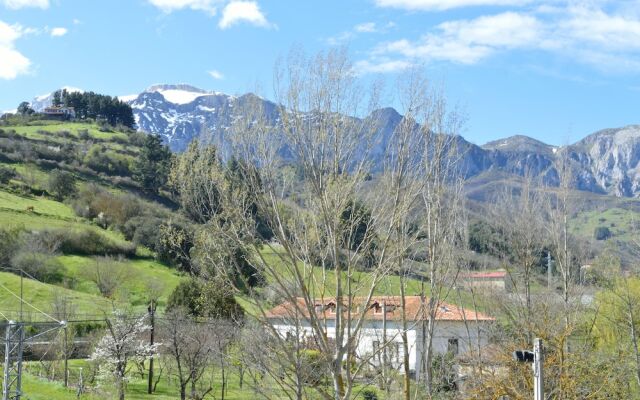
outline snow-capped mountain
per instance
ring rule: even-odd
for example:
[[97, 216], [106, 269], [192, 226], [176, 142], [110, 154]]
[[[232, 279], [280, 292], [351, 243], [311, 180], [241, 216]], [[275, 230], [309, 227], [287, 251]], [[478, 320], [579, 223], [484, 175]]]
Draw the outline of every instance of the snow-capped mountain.
[[[50, 93], [37, 96], [32, 100], [30, 104], [33, 109], [37, 112], [42, 112], [46, 107], [50, 107], [52, 105], [53, 95], [55, 91]], [[67, 86], [62, 87], [58, 90], [62, 90], [66, 89], [69, 92], [84, 92], [84, 90], [75, 87]]]
[[[559, 181], [557, 165], [560, 156], [568, 155], [573, 172], [575, 189], [624, 197], [640, 197], [640, 126], [633, 126], [597, 132], [574, 144], [560, 148], [554, 147], [525, 136], [513, 136], [479, 146], [469, 142], [460, 136], [456, 137], [456, 148], [460, 153], [461, 168], [466, 178], [477, 182], [494, 181], [527, 174], [537, 177], [549, 185], [557, 185]], [[216, 92], [203, 90], [186, 84], [174, 85], [153, 85], [138, 95], [118, 96], [124, 101], [131, 105], [139, 130], [160, 135], [173, 151], [183, 151], [193, 139], [199, 138], [216, 145], [223, 155], [228, 155], [229, 145], [228, 130], [240, 116], [247, 116], [256, 101], [260, 101], [269, 123], [276, 125], [279, 117], [277, 105], [250, 93], [238, 97]], [[403, 118], [394, 108], [385, 108], [373, 112], [368, 118], [376, 120], [372, 126], [378, 126], [378, 145], [370, 155], [381, 166], [384, 155], [384, 147]], [[35, 99], [31, 106], [38, 110], [51, 103], [51, 95], [44, 95]], [[73, 87], [66, 90], [80, 90]]]
[[[123, 96], [119, 98], [131, 105], [138, 129], [144, 131], [161, 135], [173, 151], [183, 151], [193, 139], [206, 134], [209, 139], [220, 145], [224, 144], [224, 132], [229, 126], [234, 115], [238, 112], [242, 112], [252, 94], [248, 94], [238, 97], [232, 96], [217, 92], [209, 92], [189, 85], [182, 84], [178, 85], [153, 85], [137, 96]], [[275, 103], [265, 102], [269, 110], [275, 110]]]

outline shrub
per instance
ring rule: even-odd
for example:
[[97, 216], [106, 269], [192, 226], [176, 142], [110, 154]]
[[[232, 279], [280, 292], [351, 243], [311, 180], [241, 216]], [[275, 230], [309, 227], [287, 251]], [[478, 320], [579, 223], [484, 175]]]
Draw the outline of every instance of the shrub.
[[60, 251], [65, 254], [90, 255], [96, 255], [107, 256], [105, 255], [132, 257], [135, 255], [136, 249], [135, 245], [131, 243], [117, 243], [105, 237], [99, 233], [91, 229], [81, 230], [72, 230], [54, 229], [52, 230], [44, 230], [37, 233], [39, 239], [42, 243], [55, 244]]
[[73, 204], [73, 208], [77, 215], [90, 219], [97, 219], [98, 224], [104, 228], [111, 226], [121, 229], [130, 219], [140, 215], [142, 212], [142, 206], [139, 200], [132, 195], [117, 195], [109, 192], [97, 185], [93, 184], [89, 184], [82, 188]]
[[229, 288], [222, 283], [215, 281], [203, 282], [195, 278], [191, 278], [180, 282], [169, 297], [166, 308], [168, 312], [169, 310], [181, 308], [193, 316], [200, 317], [207, 317], [219, 319], [229, 319], [237, 321], [242, 319], [244, 314], [242, 307], [238, 304]]
[[0, 165], [0, 183], [5, 184], [6, 184], [17, 175], [16, 170], [13, 168], [8, 167], [3, 165]]
[[66, 232], [65, 239], [62, 243], [60, 249], [63, 253], [67, 253], [84, 255], [120, 255], [128, 257], [134, 257], [136, 250], [135, 246], [131, 243], [116, 243], [106, 238], [94, 230], [85, 230], [83, 231], [76, 231]]
[[89, 140], [90, 138], [89, 132], [88, 129], [79, 129], [78, 132], [78, 137], [82, 140]]
[[146, 138], [147, 134], [146, 134], [142, 132], [137, 132], [137, 131], [129, 134], [128, 136], [130, 144], [135, 145], [133, 146], [141, 147], [144, 145]]
[[192, 278], [188, 280], [181, 281], [170, 295], [167, 302], [166, 309], [168, 311], [175, 309], [182, 308], [191, 315], [198, 316], [202, 314], [199, 300], [202, 294], [202, 284], [196, 279]]
[[322, 383], [324, 377], [329, 376], [328, 361], [320, 351], [315, 349], [305, 349], [301, 351], [299, 371], [302, 379], [305, 383], [312, 386], [316, 386]]
[[95, 171], [104, 173], [111, 176], [127, 176], [131, 175], [131, 172], [128, 158], [117, 154], [108, 150], [102, 145], [93, 145], [90, 149], [83, 161], [85, 165]]
[[56, 259], [50, 255], [41, 253], [36, 253], [28, 251], [20, 251], [14, 255], [11, 261], [11, 265], [15, 268], [21, 269], [28, 274], [41, 281], [49, 283], [53, 283], [62, 282], [63, 276], [64, 266]]
[[21, 230], [14, 228], [4, 228], [0, 230], [0, 267], [10, 266], [11, 260], [20, 247], [20, 236]]
[[50, 172], [48, 183], [48, 188], [51, 193], [59, 200], [70, 197], [75, 194], [77, 190], [74, 177], [71, 173], [57, 169]]
[[120, 262], [109, 257], [98, 257], [93, 264], [89, 265], [84, 271], [84, 275], [90, 280], [95, 283], [102, 296], [109, 298], [113, 298], [119, 288], [127, 281], [132, 278], [133, 274], [124, 263]]
[[122, 229], [126, 239], [131, 241], [137, 245], [141, 245], [146, 247], [155, 251], [157, 250], [160, 237], [160, 226], [164, 223], [162, 219], [152, 216], [140, 216], [129, 219], [124, 225]]
[[594, 238], [597, 240], [605, 240], [611, 237], [613, 235], [612, 234], [608, 227], [596, 227], [594, 233]]
[[362, 392], [363, 399], [366, 400], [378, 400], [378, 396], [376, 390], [369, 388], [365, 388]]
[[192, 227], [187, 223], [173, 221], [169, 221], [160, 226], [159, 233], [159, 238], [156, 249], [156, 257], [162, 261], [178, 267], [182, 270], [191, 272], [192, 264], [190, 255], [191, 250], [194, 246], [194, 232]]

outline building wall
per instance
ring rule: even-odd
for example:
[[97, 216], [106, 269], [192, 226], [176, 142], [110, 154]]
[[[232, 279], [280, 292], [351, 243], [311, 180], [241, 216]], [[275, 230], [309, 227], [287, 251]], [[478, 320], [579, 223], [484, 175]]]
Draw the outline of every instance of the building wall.
[[506, 277], [504, 278], [467, 278], [463, 280], [463, 285], [467, 287], [472, 287], [482, 289], [497, 289], [501, 291], [512, 292], [512, 283], [510, 278]]
[[[479, 337], [475, 321], [468, 321], [468, 331], [463, 321], [439, 321], [436, 325], [432, 347], [435, 353], [442, 354], [449, 350], [449, 339], [457, 339], [458, 345], [458, 353], [462, 353], [476, 348], [479, 339], [481, 347], [486, 345], [488, 341], [484, 324], [480, 322], [482, 330]], [[374, 321], [366, 321], [358, 337], [357, 353], [359, 357], [371, 357], [374, 352], [374, 342], [383, 343], [385, 334], [382, 321], [376, 320]], [[409, 357], [410, 369], [418, 373], [420, 372], [420, 359], [422, 352], [422, 324], [418, 322], [410, 322], [407, 334], [409, 346]], [[387, 321], [386, 341], [395, 343], [387, 345], [387, 353], [389, 357], [394, 355], [393, 347], [397, 346], [402, 349], [401, 326], [400, 321]], [[272, 324], [283, 337], [288, 334], [295, 334], [294, 327], [281, 319], [273, 319]], [[313, 338], [313, 330], [305, 320], [300, 328], [301, 337]], [[326, 326], [327, 336], [335, 339], [335, 321], [329, 319]], [[402, 370], [402, 350], [398, 356], [390, 360], [393, 367]], [[380, 358], [370, 359], [374, 365], [379, 365]]]

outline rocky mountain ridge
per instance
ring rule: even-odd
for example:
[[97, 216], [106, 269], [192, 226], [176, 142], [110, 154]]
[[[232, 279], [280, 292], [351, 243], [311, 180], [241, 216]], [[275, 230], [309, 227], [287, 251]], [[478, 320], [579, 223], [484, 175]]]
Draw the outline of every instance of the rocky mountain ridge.
[[[457, 137], [457, 148], [463, 150], [462, 167], [467, 180], [489, 175], [497, 177], [530, 175], [551, 186], [559, 185], [559, 176], [557, 166], [561, 158], [566, 155], [571, 166], [574, 188], [586, 191], [623, 197], [640, 197], [640, 125], [630, 125], [625, 127], [598, 131], [571, 145], [560, 147], [551, 146], [532, 138], [519, 135], [493, 141], [480, 146], [467, 141], [462, 137]], [[206, 139], [224, 150], [228, 145], [227, 131], [237, 117], [248, 112], [249, 100], [260, 99], [271, 121], [277, 121], [278, 111], [276, 104], [250, 93], [240, 96], [232, 96], [223, 93], [203, 90], [186, 84], [171, 85], [159, 84], [148, 88], [140, 94], [120, 97], [132, 107], [139, 130], [159, 134], [173, 151], [183, 151], [193, 139], [206, 135]], [[373, 157], [381, 157], [383, 147], [403, 117], [394, 108], [382, 108], [366, 118], [376, 118], [378, 122], [381, 148], [373, 152]]]

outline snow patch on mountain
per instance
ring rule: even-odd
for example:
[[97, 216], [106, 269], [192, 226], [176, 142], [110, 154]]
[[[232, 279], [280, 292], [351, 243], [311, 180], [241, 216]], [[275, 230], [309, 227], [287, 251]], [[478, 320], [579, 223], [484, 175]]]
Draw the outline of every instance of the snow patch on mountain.
[[130, 95], [118, 96], [118, 99], [126, 103], [130, 102], [134, 100], [138, 97], [138, 94], [132, 94]]
[[[43, 94], [35, 97], [31, 103], [31, 107], [37, 112], [42, 112], [46, 108], [52, 105], [54, 91], [47, 94]], [[76, 87], [68, 86], [64, 86], [57, 90], [66, 90], [70, 93], [77, 92], [84, 92], [84, 90]]]

